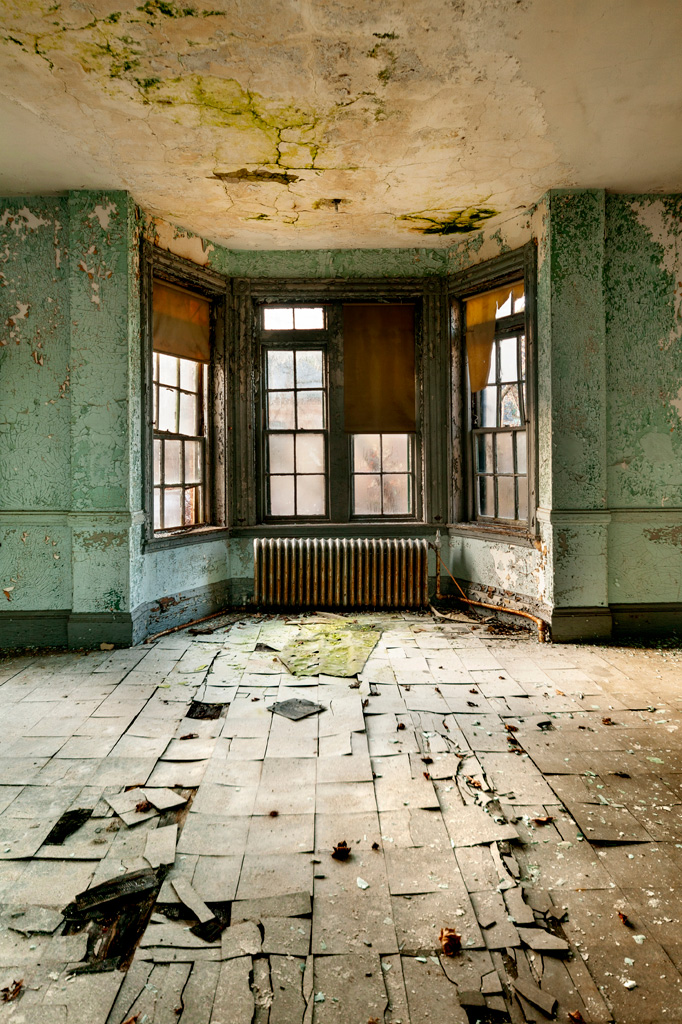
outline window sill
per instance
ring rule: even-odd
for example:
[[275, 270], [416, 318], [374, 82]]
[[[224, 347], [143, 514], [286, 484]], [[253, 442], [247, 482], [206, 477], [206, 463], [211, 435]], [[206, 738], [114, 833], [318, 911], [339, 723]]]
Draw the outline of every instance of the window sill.
[[318, 537], [322, 538], [333, 537], [384, 537], [393, 538], [419, 536], [431, 536], [441, 526], [417, 521], [402, 522], [390, 521], [374, 522], [360, 522], [356, 521], [339, 523], [312, 521], [308, 523], [269, 523], [232, 528], [231, 535], [245, 538], [268, 537]]
[[204, 526], [181, 532], [180, 531], [161, 534], [156, 534], [152, 537], [147, 537], [143, 542], [143, 553], [147, 553], [190, 545], [203, 542], [207, 542], [228, 537], [230, 531], [225, 526]]
[[505, 527], [500, 524], [491, 525], [475, 522], [464, 522], [462, 523], [448, 524], [446, 528], [449, 536], [458, 536], [469, 537], [484, 541], [499, 542], [522, 547], [536, 547], [536, 539], [526, 527]]

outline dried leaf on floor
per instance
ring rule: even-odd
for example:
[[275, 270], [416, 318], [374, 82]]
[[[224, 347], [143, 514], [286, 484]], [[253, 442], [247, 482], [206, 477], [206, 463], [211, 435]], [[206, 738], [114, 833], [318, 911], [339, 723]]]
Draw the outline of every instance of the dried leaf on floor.
[[439, 938], [444, 954], [453, 957], [461, 951], [461, 937], [456, 930], [448, 927], [443, 927], [439, 934]]
[[16, 981], [12, 981], [10, 985], [0, 989], [0, 996], [3, 1002], [10, 1002], [18, 999], [22, 993], [24, 984], [23, 979]]

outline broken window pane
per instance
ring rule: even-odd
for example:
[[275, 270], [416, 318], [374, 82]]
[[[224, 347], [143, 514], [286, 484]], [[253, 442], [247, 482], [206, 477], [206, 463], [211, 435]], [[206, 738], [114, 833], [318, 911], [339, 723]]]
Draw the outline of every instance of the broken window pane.
[[292, 330], [294, 325], [293, 322], [293, 309], [289, 308], [279, 308], [265, 307], [263, 310], [263, 325], [265, 330]]
[[285, 474], [294, 472], [294, 435], [290, 434], [271, 434], [269, 437], [269, 469], [271, 473], [280, 473]]
[[501, 425], [509, 427], [521, 426], [521, 421], [519, 401], [519, 392], [518, 385], [507, 385], [502, 388], [501, 399]]
[[270, 513], [274, 516], [291, 516], [295, 515], [294, 481], [294, 475], [286, 476], [270, 475]]
[[317, 516], [325, 514], [325, 477], [321, 475], [298, 475], [296, 479], [297, 491], [297, 515]]
[[325, 467], [324, 444], [324, 434], [299, 434], [296, 438], [296, 469], [298, 473], [308, 473], [323, 472]]

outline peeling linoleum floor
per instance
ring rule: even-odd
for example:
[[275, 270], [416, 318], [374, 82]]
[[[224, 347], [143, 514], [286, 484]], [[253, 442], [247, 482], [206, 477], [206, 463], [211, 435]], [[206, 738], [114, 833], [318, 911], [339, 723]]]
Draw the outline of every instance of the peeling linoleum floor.
[[[682, 695], [679, 653], [648, 649], [538, 644], [525, 634], [495, 635], [468, 620], [436, 621], [429, 615], [403, 613], [348, 616], [256, 617], [210, 624], [211, 633], [176, 633], [135, 649], [25, 657], [0, 662], [0, 706], [5, 729], [0, 749], [0, 1021], [28, 1024], [429, 1024], [543, 1021], [643, 1024], [682, 1020]], [[268, 706], [292, 697], [319, 703], [325, 710], [296, 722], [270, 712]], [[357, 639], [373, 649], [357, 678], [344, 676], [338, 643], [352, 656]], [[304, 650], [315, 675], [290, 675], [291, 651]], [[325, 628], [315, 667], [315, 638]]]

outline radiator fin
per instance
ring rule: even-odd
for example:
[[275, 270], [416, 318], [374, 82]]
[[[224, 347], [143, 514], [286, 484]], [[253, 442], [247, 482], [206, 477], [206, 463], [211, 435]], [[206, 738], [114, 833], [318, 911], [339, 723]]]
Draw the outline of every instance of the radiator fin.
[[254, 540], [254, 565], [255, 599], [257, 606], [265, 608], [417, 608], [428, 606], [428, 546], [424, 539], [258, 538]]

